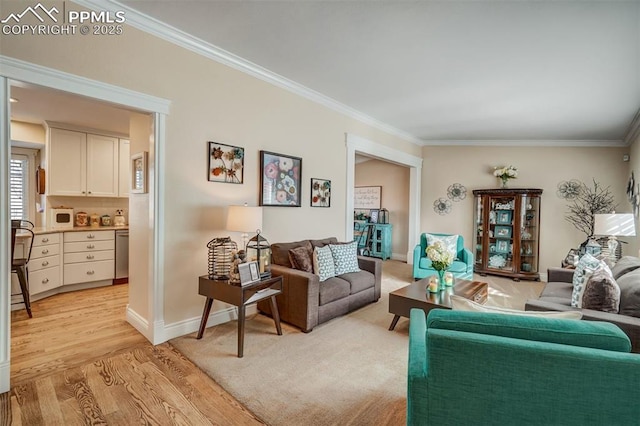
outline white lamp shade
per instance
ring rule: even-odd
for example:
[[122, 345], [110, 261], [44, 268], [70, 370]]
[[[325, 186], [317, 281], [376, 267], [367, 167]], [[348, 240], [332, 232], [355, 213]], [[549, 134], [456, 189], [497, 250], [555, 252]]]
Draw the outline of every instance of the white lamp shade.
[[262, 228], [262, 207], [236, 206], [228, 206], [226, 230], [230, 231], [247, 233], [256, 231]]
[[633, 214], [596, 214], [594, 217], [594, 235], [609, 236], [635, 236], [635, 222]]

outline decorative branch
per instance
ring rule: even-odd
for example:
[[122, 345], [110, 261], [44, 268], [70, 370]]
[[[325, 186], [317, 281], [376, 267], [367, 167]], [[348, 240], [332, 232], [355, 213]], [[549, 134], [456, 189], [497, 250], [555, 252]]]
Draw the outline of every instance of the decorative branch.
[[586, 234], [588, 238], [593, 236], [594, 228], [594, 214], [612, 213], [618, 205], [614, 201], [614, 196], [611, 194], [609, 185], [604, 188], [597, 182], [593, 178], [593, 189], [582, 182], [581, 189], [576, 197], [568, 206], [569, 211], [564, 218], [580, 231]]

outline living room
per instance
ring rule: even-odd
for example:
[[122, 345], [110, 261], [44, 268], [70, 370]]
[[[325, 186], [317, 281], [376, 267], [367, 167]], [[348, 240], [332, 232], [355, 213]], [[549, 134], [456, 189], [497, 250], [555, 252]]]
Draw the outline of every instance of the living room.
[[[573, 119], [600, 99], [618, 98], [626, 110], [612, 121], [580, 120], [585, 131], [572, 133], [573, 137], [509, 129], [493, 138], [482, 137], [484, 128], [460, 138], [436, 137], [431, 141], [419, 140], [370, 118], [288, 79], [265, 76], [265, 69], [239, 64], [236, 56], [211, 48], [195, 48], [190, 42], [175, 42], [175, 32], [160, 30], [152, 34], [133, 25], [134, 10], [126, 10], [131, 20], [122, 34], [114, 37], [4, 36], [0, 39], [2, 74], [6, 78], [72, 91], [68, 86], [32, 77], [33, 72], [65, 74], [105, 84], [108, 89], [120, 88], [170, 101], [170, 105], [157, 130], [164, 133], [154, 173], [162, 176], [161, 185], [151, 190], [162, 202], [152, 216], [155, 245], [149, 256], [157, 276], [142, 283], [147, 291], [132, 295], [140, 324], [146, 324], [145, 336], [155, 344], [196, 331], [201, 316], [203, 299], [198, 293], [198, 276], [207, 272], [207, 241], [230, 233], [225, 229], [226, 210], [229, 205], [259, 205], [259, 152], [264, 150], [303, 158], [301, 208], [264, 208], [262, 231], [271, 243], [334, 236], [341, 240], [348, 238], [347, 163], [346, 134], [355, 135], [374, 144], [422, 160], [420, 180], [418, 224], [407, 249], [411, 250], [421, 232], [457, 233], [469, 241], [473, 233], [473, 189], [497, 187], [499, 183], [492, 173], [495, 166], [515, 165], [519, 177], [509, 183], [511, 187], [542, 188], [540, 250], [540, 272], [559, 264], [568, 252], [587, 238], [565, 220], [568, 202], [556, 195], [558, 184], [573, 179], [609, 186], [622, 212], [632, 212], [625, 193], [631, 172], [640, 177], [640, 141], [637, 130], [638, 91], [637, 24], [628, 20], [639, 16], [636, 2], [621, 2], [613, 7], [602, 1], [595, 11], [584, 11], [586, 21], [579, 34], [589, 34], [588, 26], [605, 16], [621, 29], [610, 43], [625, 48], [613, 49], [595, 36], [602, 33], [593, 25], [594, 34], [585, 44], [598, 40], [596, 54], [584, 48], [575, 53], [574, 64], [547, 62], [544, 67], [565, 69], [569, 77], [545, 76], [540, 86], [547, 89], [536, 101], [538, 115], [528, 115], [529, 125], [544, 128], [565, 117], [557, 116], [545, 123], [545, 98], [563, 90], [559, 82], [574, 79], [601, 62], [630, 71], [601, 78], [593, 77], [562, 100], [576, 109]], [[244, 148], [244, 182], [241, 186], [211, 182], [206, 177], [208, 140]], [[483, 90], [471, 93], [466, 103], [479, 112], [499, 88], [518, 95], [536, 75], [527, 73], [530, 62], [513, 74], [514, 85], [482, 84]], [[331, 208], [312, 208], [309, 204], [309, 179], [330, 179], [332, 184]], [[450, 213], [441, 216], [432, 207], [454, 182], [467, 187], [467, 198], [452, 204]], [[497, 67], [471, 63], [480, 81], [512, 62], [504, 59]], [[229, 306], [213, 305], [220, 323], [234, 318]], [[25, 4], [2, 1], [3, 15], [22, 12]], [[626, 238], [623, 253], [637, 255], [640, 248], [637, 238]], [[548, 29], [550, 40], [565, 33], [561, 24]], [[574, 13], [566, 3], [557, 13], [563, 20]], [[507, 126], [516, 114], [507, 113], [497, 118]], [[474, 78], [471, 71], [456, 83], [460, 87]], [[571, 97], [597, 87], [594, 97]], [[75, 8], [99, 6], [83, 2], [71, 4]], [[519, 111], [518, 102], [503, 107], [510, 111]], [[554, 54], [569, 56], [566, 44]], [[0, 353], [0, 362], [7, 366], [10, 358]], [[450, 107], [462, 114], [463, 102]], [[440, 93], [441, 105], [446, 105], [447, 93]], [[457, 68], [465, 67], [467, 58], [455, 63]], [[537, 49], [521, 49], [532, 57]], [[614, 83], [624, 79], [626, 90]], [[492, 119], [478, 114], [478, 122]], [[540, 27], [534, 20], [530, 26], [537, 31]], [[518, 32], [509, 24], [504, 30]], [[49, 7], [60, 2], [42, 2]], [[240, 242], [240, 232], [231, 236]], [[2, 323], [3, 336], [9, 325]], [[504, 83], [508, 75], [498, 74]], [[115, 10], [125, 6], [110, 4]], [[608, 15], [606, 7], [616, 9]]]

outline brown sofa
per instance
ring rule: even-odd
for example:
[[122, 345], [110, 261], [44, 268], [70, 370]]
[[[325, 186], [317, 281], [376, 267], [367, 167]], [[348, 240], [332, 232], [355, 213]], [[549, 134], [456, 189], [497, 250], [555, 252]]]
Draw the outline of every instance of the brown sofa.
[[588, 309], [576, 308], [571, 306], [571, 299], [573, 288], [572, 282], [574, 270], [561, 268], [548, 268], [548, 281], [540, 297], [536, 300], [527, 300], [525, 307], [526, 311], [565, 311], [574, 310], [582, 312], [584, 320], [603, 321], [610, 322], [616, 325], [625, 332], [631, 340], [632, 352], [640, 353], [640, 307], [638, 303], [640, 297], [640, 262], [637, 258], [625, 257], [611, 270], [621, 290], [620, 313], [611, 313]]
[[[305, 271], [294, 269], [289, 258], [289, 250], [304, 246], [310, 251], [315, 247], [322, 247], [328, 244], [334, 244], [338, 242], [336, 238], [329, 238], [321, 240], [306, 240], [288, 243], [276, 243], [271, 245], [272, 257], [271, 271], [273, 276], [283, 276], [283, 292], [277, 298], [279, 314], [281, 320], [298, 327], [304, 332], [310, 332], [315, 326], [352, 311], [370, 303], [376, 302], [380, 298], [381, 292], [381, 281], [382, 263], [380, 259], [358, 256], [359, 272], [348, 273], [319, 282], [319, 276]], [[269, 301], [258, 302], [258, 310], [271, 316], [271, 307]]]

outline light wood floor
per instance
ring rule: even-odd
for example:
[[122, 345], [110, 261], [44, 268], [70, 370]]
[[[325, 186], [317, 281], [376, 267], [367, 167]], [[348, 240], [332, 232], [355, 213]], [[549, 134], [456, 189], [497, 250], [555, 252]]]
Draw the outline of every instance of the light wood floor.
[[12, 311], [11, 392], [0, 395], [0, 425], [98, 424], [107, 425], [155, 424], [190, 424], [259, 425], [263, 424], [224, 390], [170, 345], [166, 343], [154, 347], [124, 320], [129, 285], [118, 285], [58, 295], [33, 303], [33, 318], [29, 319], [24, 311]]

